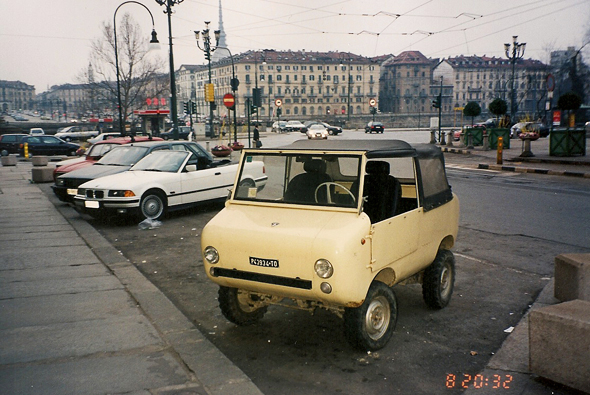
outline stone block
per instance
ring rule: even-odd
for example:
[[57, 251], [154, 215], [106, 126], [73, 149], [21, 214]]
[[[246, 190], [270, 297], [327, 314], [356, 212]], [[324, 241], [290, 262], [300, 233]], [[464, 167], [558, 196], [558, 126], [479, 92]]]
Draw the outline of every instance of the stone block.
[[31, 159], [33, 166], [47, 166], [49, 162], [49, 158], [46, 156], [33, 156]]
[[17, 162], [17, 160], [16, 156], [11, 156], [11, 155], [9, 156], [2, 156], [1, 159], [2, 166], [16, 166]]
[[581, 300], [576, 300], [532, 310], [529, 316], [529, 357], [530, 371], [537, 375], [582, 391], [590, 393], [590, 340], [590, 302]]
[[590, 254], [560, 254], [555, 259], [555, 297], [561, 301], [567, 301], [579, 299], [590, 301]]
[[54, 182], [53, 181], [53, 173], [54, 167], [43, 166], [41, 167], [33, 167], [32, 170], [32, 181], [36, 183]]

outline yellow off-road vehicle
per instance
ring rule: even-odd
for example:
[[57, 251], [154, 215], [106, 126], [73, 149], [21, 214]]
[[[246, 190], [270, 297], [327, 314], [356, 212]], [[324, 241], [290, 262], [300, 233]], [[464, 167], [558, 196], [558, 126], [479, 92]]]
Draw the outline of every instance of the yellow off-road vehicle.
[[[459, 203], [447, 181], [443, 155], [438, 147], [431, 145], [413, 145], [397, 140], [379, 140], [315, 141], [301, 140], [286, 147], [244, 150], [235, 184], [223, 210], [206, 225], [202, 233], [202, 252], [205, 269], [210, 279], [219, 285], [219, 304], [225, 318], [238, 325], [254, 324], [261, 319], [270, 304], [280, 304], [313, 311], [318, 308], [330, 310], [343, 318], [346, 337], [354, 347], [364, 350], [376, 350], [385, 346], [393, 333], [397, 317], [397, 302], [392, 286], [402, 283], [422, 282], [423, 298], [429, 307], [437, 309], [445, 307], [451, 299], [455, 277], [454, 257], [450, 249], [454, 245], [458, 231]], [[242, 176], [242, 169], [251, 161], [262, 161], [268, 178], [264, 189], [259, 191], [253, 182]]]

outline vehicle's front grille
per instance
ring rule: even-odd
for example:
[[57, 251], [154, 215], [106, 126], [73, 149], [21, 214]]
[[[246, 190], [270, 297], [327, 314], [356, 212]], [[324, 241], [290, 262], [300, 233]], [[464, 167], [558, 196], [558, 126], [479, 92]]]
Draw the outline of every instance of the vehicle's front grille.
[[73, 189], [77, 188], [84, 183], [91, 180], [85, 179], [65, 178], [64, 181], [64, 186], [67, 188]]
[[304, 289], [312, 289], [312, 282], [308, 280], [297, 279], [278, 276], [242, 271], [220, 268], [213, 268], [213, 276], [220, 277], [225, 277], [238, 279], [259, 282], [290, 287]]
[[85, 194], [86, 197], [89, 198], [96, 198], [100, 199], [104, 198], [104, 191], [100, 190], [98, 190], [86, 189]]

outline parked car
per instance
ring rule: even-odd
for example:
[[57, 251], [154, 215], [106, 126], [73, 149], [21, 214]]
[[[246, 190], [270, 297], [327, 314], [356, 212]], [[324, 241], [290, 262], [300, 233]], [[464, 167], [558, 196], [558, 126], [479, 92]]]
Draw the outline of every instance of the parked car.
[[147, 136], [137, 136], [133, 137], [128, 136], [124, 137], [119, 137], [101, 141], [91, 146], [82, 157], [73, 159], [65, 160], [57, 163], [53, 173], [54, 181], [56, 181], [58, 177], [66, 173], [92, 165], [98, 161], [112, 149], [120, 145], [128, 144], [136, 142], [149, 141], [164, 141], [160, 138], [151, 138]]
[[22, 139], [19, 148], [19, 155], [24, 156], [25, 144], [28, 146], [28, 153], [30, 156], [35, 155], [46, 155], [50, 156], [55, 155], [65, 155], [74, 156], [80, 147], [78, 144], [70, 143], [64, 141], [54, 136], [46, 135], [28, 135]]
[[384, 131], [384, 127], [382, 123], [380, 122], [371, 121], [366, 125], [365, 129], [365, 133], [372, 133], [374, 132], [379, 133], [383, 133]]
[[120, 137], [122, 135], [118, 132], [104, 132], [106, 133], [101, 133], [95, 137], [91, 138], [90, 138], [86, 141], [91, 144], [94, 144], [100, 141], [108, 140], [113, 138]]
[[285, 127], [287, 123], [286, 121], [276, 121], [272, 124], [271, 131], [277, 133], [281, 133], [285, 131]]
[[201, 231], [201, 250], [205, 272], [212, 281], [219, 285], [218, 300], [221, 311], [228, 320], [238, 325], [251, 325], [262, 319], [269, 305], [277, 304], [288, 307], [291, 303], [281, 303], [283, 298], [294, 301], [293, 307], [306, 310], [326, 309], [343, 318], [346, 338], [353, 346], [362, 350], [374, 350], [384, 347], [392, 336], [398, 312], [393, 286], [402, 283], [422, 283], [422, 293], [427, 307], [438, 309], [448, 306], [453, 292], [455, 276], [454, 256], [451, 250], [457, 237], [459, 216], [459, 200], [452, 192], [446, 176], [444, 158], [440, 148], [429, 144], [412, 145], [398, 140], [333, 140], [320, 141], [299, 140], [286, 147], [244, 151], [241, 157], [241, 169], [250, 161], [263, 161], [268, 179], [262, 192], [244, 185], [242, 176], [238, 177], [224, 207]]
[[31, 128], [29, 132], [29, 135], [44, 135], [45, 133], [43, 129], [41, 128]]
[[510, 137], [515, 138], [519, 136], [523, 132], [538, 132], [540, 137], [547, 137], [550, 131], [548, 127], [542, 123], [536, 122], [521, 122], [513, 125], [510, 130]]
[[99, 131], [95, 130], [89, 131], [80, 126], [70, 126], [64, 128], [56, 133], [55, 136], [60, 138], [66, 141], [78, 140], [82, 139], [95, 137], [99, 135]]
[[[189, 126], [179, 126], [178, 129], [178, 138], [181, 139], [188, 140], [189, 136], [192, 132], [191, 127]], [[164, 139], [164, 140], [173, 139], [173, 128], [170, 128], [168, 131], [160, 133], [160, 137]]]
[[320, 121], [310, 121], [305, 123], [305, 126], [309, 128], [310, 126], [315, 124], [319, 124], [325, 127], [328, 131], [330, 135], [337, 135], [341, 133], [342, 133], [342, 128], [337, 126], [333, 126], [327, 123]]
[[19, 146], [22, 139], [28, 135], [24, 134], [5, 134], [0, 136], [0, 152], [3, 157], [9, 154], [17, 154], [19, 151]]
[[284, 131], [289, 132], [300, 131], [298, 132], [304, 133], [307, 131], [307, 127], [302, 123], [299, 121], [290, 120], [292, 121], [287, 121], [286, 125], [283, 127]]
[[227, 161], [215, 161], [211, 155], [205, 149], [195, 142], [175, 141], [152, 141], [127, 144], [115, 147], [94, 164], [81, 169], [75, 170], [57, 177], [55, 184], [52, 188], [55, 195], [62, 201], [72, 203], [78, 187], [84, 183], [97, 178], [126, 171], [143, 157], [155, 150], [174, 150], [191, 152], [195, 154], [199, 160], [199, 168], [215, 167]]
[[329, 134], [329, 133], [328, 129], [321, 124], [312, 124], [307, 130], [306, 134], [309, 140], [310, 139], [327, 139]]
[[[99, 178], [80, 185], [74, 198], [76, 206], [92, 216], [105, 216], [109, 214], [136, 214], [143, 218], [156, 220], [162, 218], [168, 210], [185, 207], [204, 201], [226, 199], [228, 189], [232, 186], [236, 176], [238, 165], [229, 162], [218, 167], [199, 169], [199, 159], [195, 153], [186, 151], [170, 151], [155, 151], [146, 156], [126, 172]], [[248, 184], [248, 187], [259, 191], [263, 188], [266, 180], [263, 163], [259, 161], [252, 161], [245, 166], [242, 173], [243, 185]]]

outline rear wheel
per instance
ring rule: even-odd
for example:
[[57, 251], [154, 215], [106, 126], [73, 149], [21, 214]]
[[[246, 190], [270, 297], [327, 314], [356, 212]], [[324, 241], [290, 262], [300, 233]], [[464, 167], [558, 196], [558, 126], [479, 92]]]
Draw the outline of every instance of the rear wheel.
[[435, 259], [431, 265], [425, 270], [423, 278], [423, 297], [425, 302], [430, 308], [437, 309], [445, 308], [450, 301], [454, 289], [455, 273], [455, 262], [453, 253], [448, 250], [439, 250]]
[[363, 351], [381, 349], [387, 344], [393, 333], [397, 319], [397, 302], [394, 291], [390, 287], [383, 283], [375, 280], [371, 285], [363, 304], [357, 308], [346, 308], [344, 315], [345, 334], [347, 339], [352, 346]]
[[228, 287], [220, 286], [218, 293], [218, 297], [219, 305], [223, 315], [231, 322], [237, 325], [245, 326], [254, 324], [264, 317], [268, 306], [261, 304], [258, 296], [242, 290]]
[[149, 191], [145, 193], [141, 200], [140, 206], [141, 214], [145, 219], [149, 219], [156, 220], [162, 218], [165, 213], [166, 209], [166, 201], [164, 196], [161, 192], [157, 191]]

